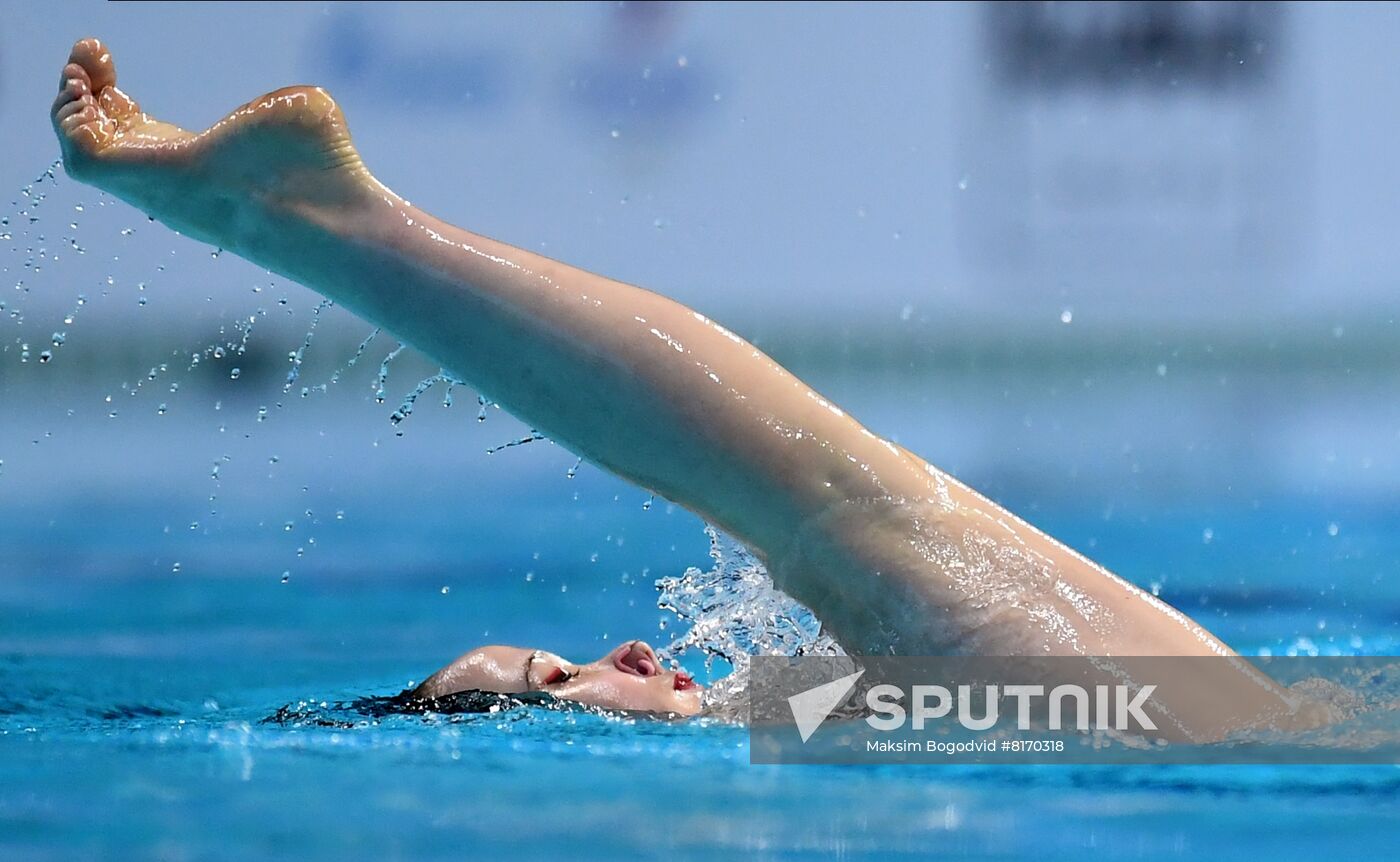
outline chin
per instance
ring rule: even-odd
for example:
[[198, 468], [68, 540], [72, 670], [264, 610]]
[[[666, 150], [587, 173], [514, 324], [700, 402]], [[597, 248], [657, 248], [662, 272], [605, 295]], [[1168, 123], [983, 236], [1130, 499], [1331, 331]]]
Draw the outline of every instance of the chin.
[[675, 700], [676, 704], [672, 711], [676, 714], [687, 717], [694, 716], [702, 710], [702, 704], [704, 689], [697, 687], [677, 694]]

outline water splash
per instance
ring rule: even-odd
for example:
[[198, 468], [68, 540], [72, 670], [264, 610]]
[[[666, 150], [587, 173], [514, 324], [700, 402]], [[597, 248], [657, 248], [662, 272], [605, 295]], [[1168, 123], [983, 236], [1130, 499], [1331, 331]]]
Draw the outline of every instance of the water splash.
[[478, 394], [477, 398], [478, 406], [477, 422], [482, 423], [486, 421], [487, 408], [493, 406], [499, 406], [482, 395]]
[[491, 455], [502, 450], [548, 439], [537, 430], [531, 429], [526, 436], [511, 441], [491, 447], [486, 450], [486, 454]]
[[330, 386], [338, 383], [343, 375], [357, 364], [370, 345], [382, 330], [376, 327], [363, 339], [349, 360], [334, 371], [329, 379], [313, 389], [324, 394], [328, 392]]
[[[403, 400], [397, 410], [390, 416], [390, 420], [393, 425], [398, 426], [412, 414], [416, 401], [433, 386], [439, 383], [446, 383], [450, 387], [458, 382], [444, 371], [440, 369], [438, 373], [421, 381]], [[444, 405], [450, 407], [450, 398]]]
[[[41, 272], [45, 260], [57, 260], [57, 254], [50, 256], [44, 235], [31, 233], [31, 229], [39, 220], [37, 212], [49, 193], [43, 184], [57, 185], [57, 168], [61, 165], [61, 160], [55, 160], [32, 181], [22, 188], [11, 202], [11, 214], [0, 217], [0, 241], [11, 242], [11, 253], [18, 255], [22, 246], [25, 257], [23, 268], [30, 275]], [[18, 304], [10, 307], [0, 306], [11, 320], [20, 326], [25, 322], [24, 314]], [[14, 290], [20, 293], [20, 301], [31, 292], [26, 275], [22, 275], [13, 284]]]
[[[147, 383], [154, 382], [169, 371], [170, 365], [166, 362], [161, 362], [149, 369], [145, 376], [133, 384], [123, 382], [122, 387], [129, 396], [136, 397]], [[178, 356], [180, 351], [173, 351], [172, 355]]]
[[[266, 310], [261, 307], [245, 318], [236, 319], [232, 324], [237, 334], [236, 338], [217, 341], [190, 353], [190, 361], [186, 371], [194, 371], [205, 358], [220, 360], [230, 356], [237, 356], [246, 354], [249, 342], [257, 320], [267, 316]], [[221, 325], [219, 329], [219, 336], [227, 336], [227, 329]], [[239, 375], [231, 375], [235, 380]]]
[[[315, 308], [312, 313], [312, 318], [306, 334], [300, 347], [288, 355], [291, 365], [283, 389], [284, 394], [290, 391], [299, 377], [305, 354], [311, 343], [320, 320], [322, 311], [334, 303], [328, 299], [323, 299]], [[307, 394], [304, 390], [303, 397]]]
[[79, 312], [87, 303], [89, 298], [84, 294], [78, 294], [74, 308], [63, 319], [64, 325], [72, 325], [77, 317]]
[[690, 627], [657, 652], [664, 660], [675, 661], [694, 652], [702, 656], [707, 670], [713, 671], [717, 659], [734, 667], [734, 673], [711, 686], [706, 693], [706, 707], [715, 714], [739, 713], [746, 693], [749, 658], [755, 655], [846, 655], [840, 645], [822, 630], [822, 625], [812, 611], [776, 587], [763, 564], [740, 544], [707, 524], [712, 567], [705, 571], [693, 566], [680, 575], [657, 579], [658, 607]]
[[391, 363], [406, 349], [407, 345], [400, 342], [381, 362], [374, 384], [376, 402], [382, 404], [385, 400], [385, 389]]
[[265, 318], [267, 314], [266, 310], [260, 307], [254, 313], [247, 316], [246, 322], [241, 319], [234, 322], [234, 328], [240, 332], [240, 337], [236, 346], [232, 348], [239, 355], [245, 354], [255, 325], [259, 318]]
[[[57, 184], [57, 170], [62, 164], [61, 159], [56, 159], [32, 181], [20, 190], [19, 196], [27, 201], [22, 207], [19, 199], [12, 201], [12, 205], [18, 208], [18, 216], [27, 218], [29, 223], [34, 223], [38, 221], [38, 217], [33, 214], [40, 206], [47, 196], [47, 191], [40, 188], [46, 180], [52, 185]], [[80, 204], [77, 211], [82, 212]]]

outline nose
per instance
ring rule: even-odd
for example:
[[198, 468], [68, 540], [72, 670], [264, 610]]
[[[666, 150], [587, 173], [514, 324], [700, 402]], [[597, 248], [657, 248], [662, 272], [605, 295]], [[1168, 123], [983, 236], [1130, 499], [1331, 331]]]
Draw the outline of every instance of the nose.
[[617, 668], [627, 673], [648, 677], [657, 675], [661, 673], [661, 663], [651, 646], [644, 641], [638, 640], [621, 646], [614, 657], [614, 663]]

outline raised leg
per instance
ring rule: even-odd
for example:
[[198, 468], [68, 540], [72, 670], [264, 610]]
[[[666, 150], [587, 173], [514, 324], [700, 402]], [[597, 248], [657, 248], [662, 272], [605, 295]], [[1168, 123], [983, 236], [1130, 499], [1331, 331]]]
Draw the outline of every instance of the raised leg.
[[[454, 227], [406, 203], [373, 179], [355, 153], [341, 112], [323, 89], [288, 87], [250, 102], [199, 134], [152, 119], [118, 89], [111, 57], [97, 40], [83, 40], [65, 65], [53, 116], [68, 169], [76, 178], [110, 191], [170, 225], [307, 285], [396, 334], [568, 449], [693, 511], [740, 539], [764, 559], [779, 586], [813, 609], [848, 650], [865, 653], [1035, 655], [1233, 655], [1227, 647], [1190, 619], [1101, 568], [910, 453], [874, 434], [744, 340], [697, 312], [663, 297]], [[1223, 662], [1201, 690], [1231, 692], [1247, 686], [1261, 714], [1281, 708], [1281, 694], [1236, 663]]]

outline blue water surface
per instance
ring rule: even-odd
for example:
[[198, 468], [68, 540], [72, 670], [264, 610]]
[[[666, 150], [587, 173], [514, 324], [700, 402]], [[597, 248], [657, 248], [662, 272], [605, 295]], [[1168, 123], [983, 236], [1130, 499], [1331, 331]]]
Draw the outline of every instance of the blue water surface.
[[[661, 634], [645, 583], [604, 588], [580, 566], [543, 566], [533, 577], [458, 579], [445, 596], [439, 583], [460, 569], [459, 551], [439, 549], [415, 572], [380, 572], [354, 561], [409, 529], [390, 508], [341, 537], [327, 563], [302, 568], [287, 582], [203, 563], [156, 571], [148, 558], [169, 551], [157, 509], [92, 504], [81, 521], [12, 512], [2, 532], [13, 565], [0, 599], [0, 845], [6, 858], [359, 858], [813, 858], [1084, 858], [1090, 852], [1121, 858], [1388, 858], [1400, 833], [1400, 771], [1393, 767], [782, 767], [750, 765], [744, 728], [699, 722], [680, 724], [527, 708], [494, 715], [376, 716], [334, 706], [369, 695], [391, 695], [455, 652], [498, 634], [585, 655], [607, 648], [599, 630], [631, 622], [623, 636]], [[1382, 652], [1391, 645], [1398, 607], [1394, 592], [1373, 591], [1370, 560], [1400, 557], [1383, 507], [1358, 508], [1345, 519], [1351, 542], [1369, 551], [1358, 559], [1315, 540], [1288, 554], [1284, 537], [1313, 519], [1308, 507], [1279, 504], [1208, 513], [1228, 552], [1213, 557], [1165, 538], [1177, 532], [1171, 512], [1105, 521], [1101, 512], [1061, 513], [1045, 525], [1071, 538], [1092, 532], [1108, 563], [1193, 573], [1165, 593], [1242, 650]], [[672, 537], [701, 564], [706, 544], [687, 515], [640, 515], [658, 547]], [[282, 553], [280, 529], [238, 535], [239, 559]], [[1226, 575], [1249, 559], [1271, 571], [1275, 590], [1248, 589]], [[265, 721], [286, 704], [336, 722]], [[1328, 582], [1301, 594], [1297, 583], [1320, 572]], [[447, 521], [470, 514], [445, 502], [438, 513]], [[482, 535], [480, 522], [459, 532]]]

